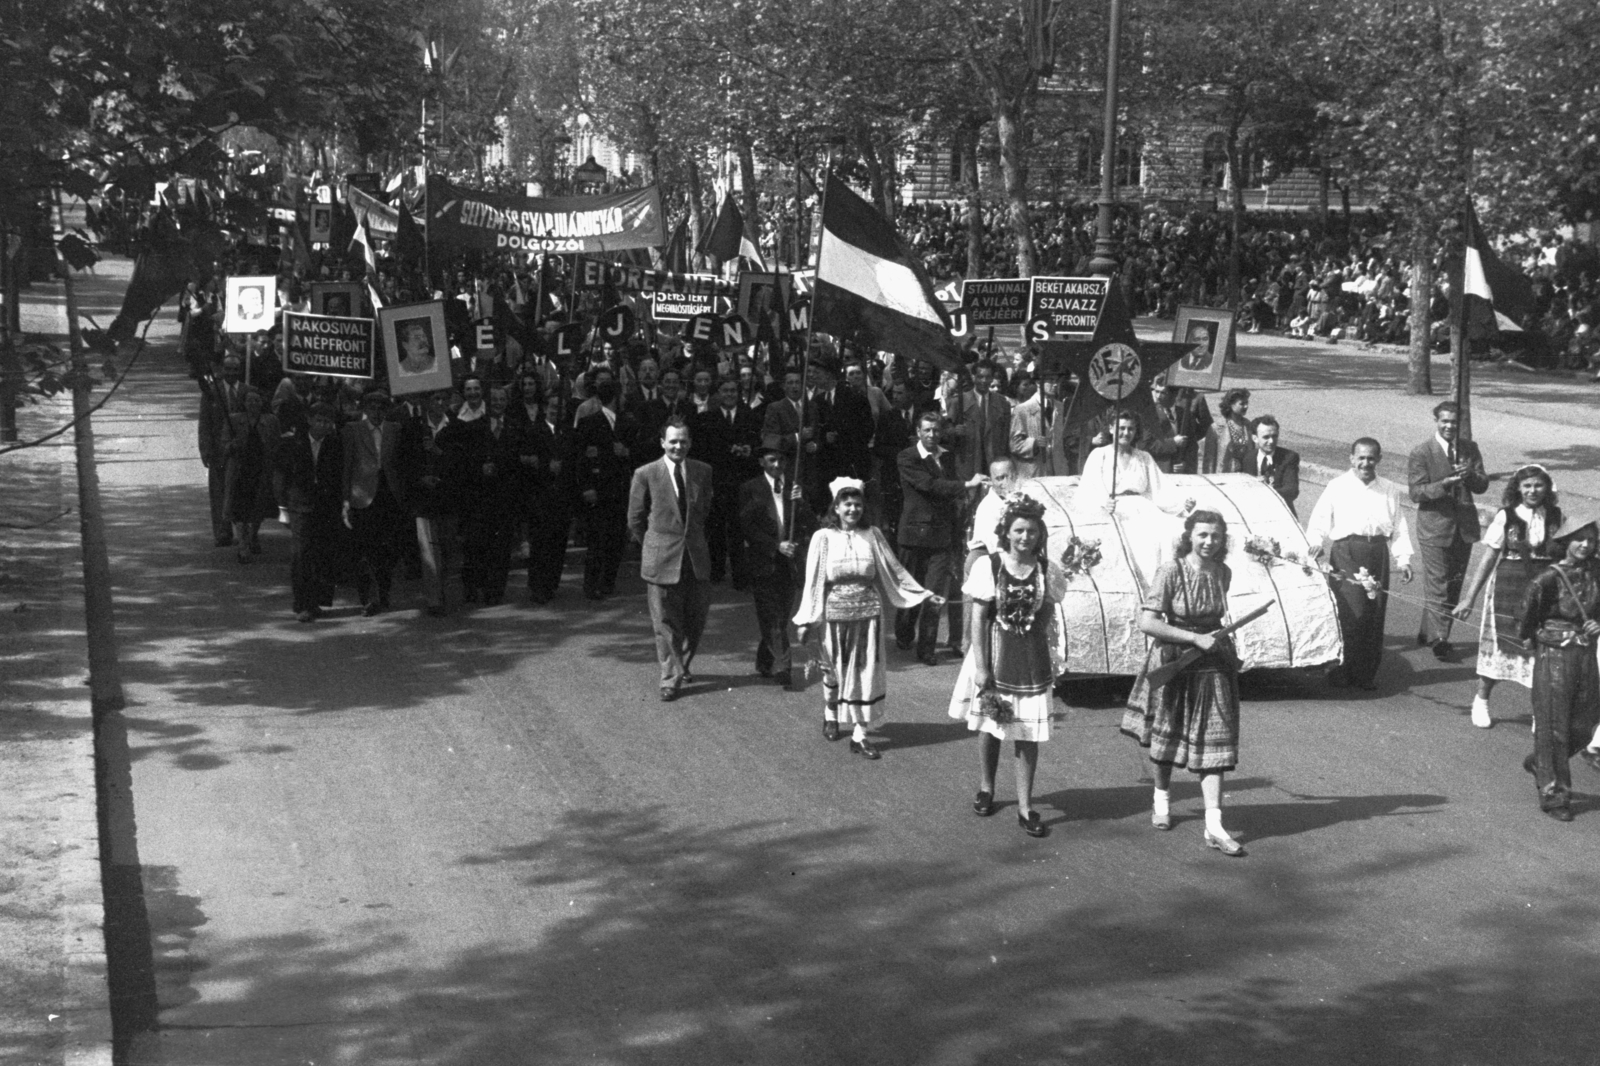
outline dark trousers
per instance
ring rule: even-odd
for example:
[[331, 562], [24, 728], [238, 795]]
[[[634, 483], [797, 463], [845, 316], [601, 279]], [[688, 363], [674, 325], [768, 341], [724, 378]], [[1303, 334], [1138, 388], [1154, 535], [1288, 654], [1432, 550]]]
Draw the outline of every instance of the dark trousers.
[[695, 575], [686, 555], [681, 570], [680, 581], [669, 585], [651, 583], [647, 584], [647, 598], [661, 671], [660, 685], [664, 688], [677, 688], [689, 670], [708, 617], [707, 583]]
[[587, 594], [611, 594], [614, 590], [626, 541], [626, 505], [624, 501], [610, 500], [602, 497], [597, 503], [587, 508], [585, 519], [586, 552], [584, 568], [584, 589]]
[[1390, 574], [1390, 556], [1387, 538], [1354, 536], [1335, 541], [1330, 548], [1329, 563], [1331, 567], [1352, 576], [1363, 567], [1377, 580], [1384, 591], [1375, 599], [1369, 598], [1364, 588], [1351, 581], [1332, 580], [1331, 585], [1337, 603], [1340, 628], [1344, 646], [1344, 673], [1351, 684], [1364, 686], [1372, 683], [1381, 662]]
[[751, 586], [760, 634], [756, 652], [756, 670], [763, 676], [791, 669], [791, 653], [789, 635], [789, 624], [794, 611], [794, 577], [790, 559], [779, 557], [769, 575], [752, 580]]
[[[912, 577], [925, 588], [939, 596], [948, 596], [948, 589], [953, 571], [953, 556], [950, 549], [902, 545], [899, 550], [900, 560]], [[936, 651], [940, 609], [925, 601], [913, 608], [899, 610], [895, 623], [896, 641], [902, 648], [914, 643], [918, 656], [931, 655]], [[961, 639], [961, 606], [954, 605], [951, 621], [951, 641], [956, 642]]]
[[554, 595], [559, 585], [565, 561], [570, 523], [570, 512], [567, 506], [557, 498], [554, 492], [536, 499], [527, 516], [529, 544], [528, 573], [528, 587], [533, 597], [547, 599]]
[[1573, 644], [1562, 648], [1539, 644], [1534, 669], [1531, 703], [1534, 725], [1534, 772], [1541, 810], [1550, 810], [1568, 806], [1571, 783], [1569, 759], [1587, 746], [1600, 710], [1600, 677], [1594, 645]]
[[1419, 633], [1419, 643], [1431, 644], [1449, 640], [1452, 622], [1451, 612], [1457, 604], [1473, 546], [1458, 534], [1449, 545], [1419, 544], [1418, 550], [1423, 572], [1423, 590], [1425, 603]]
[[512, 541], [515, 529], [515, 512], [500, 499], [482, 501], [469, 512], [463, 532], [463, 587], [469, 592], [481, 592], [486, 598], [497, 599], [503, 597], [508, 579]]
[[733, 583], [739, 587], [747, 583], [743, 537], [738, 523], [737, 502], [738, 485], [727, 485], [714, 488], [706, 529], [711, 566], [711, 580], [720, 580], [730, 570]]
[[339, 518], [327, 515], [316, 515], [311, 512], [291, 511], [289, 515], [290, 547], [290, 574], [293, 613], [317, 609], [333, 597], [332, 561], [335, 550]]
[[385, 487], [368, 507], [350, 510], [353, 549], [357, 571], [357, 588], [360, 601], [363, 605], [375, 602], [382, 606], [388, 607], [395, 559], [395, 524], [398, 519], [398, 507]]
[[219, 458], [211, 463], [208, 468], [208, 487], [211, 521], [215, 543], [223, 545], [233, 541], [233, 529], [226, 510], [227, 487], [226, 478], [226, 464]]

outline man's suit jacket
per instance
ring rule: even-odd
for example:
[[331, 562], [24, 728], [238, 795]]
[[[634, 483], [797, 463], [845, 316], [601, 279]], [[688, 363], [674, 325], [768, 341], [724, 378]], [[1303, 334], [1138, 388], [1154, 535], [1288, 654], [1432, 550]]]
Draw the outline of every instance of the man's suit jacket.
[[231, 387], [222, 377], [203, 380], [201, 387], [201, 403], [198, 427], [198, 445], [202, 463], [209, 467], [214, 463], [220, 467], [225, 460], [226, 447], [231, 437], [231, 415], [244, 411], [243, 391], [245, 387], [242, 381], [233, 383]]
[[[577, 487], [580, 492], [594, 489], [601, 499], [619, 503], [626, 499], [629, 489], [629, 478], [634, 468], [635, 459], [632, 452], [638, 442], [638, 424], [625, 412], [618, 413], [614, 427], [601, 410], [579, 421], [574, 434]], [[627, 457], [616, 456], [614, 446], [618, 442], [631, 449]]]
[[[785, 476], [786, 515], [778, 514], [767, 477], [763, 472], [739, 485], [738, 512], [740, 528], [747, 547], [746, 564], [749, 577], [756, 581], [766, 580], [781, 568], [797, 567], [804, 563], [805, 546], [817, 524], [804, 500], [793, 495], [793, 482]], [[801, 546], [793, 560], [779, 552], [778, 545], [785, 539], [795, 540]], [[793, 525], [792, 533], [786, 526], [791, 518]]]
[[711, 564], [705, 528], [712, 497], [712, 474], [709, 464], [686, 458], [683, 471], [687, 501], [686, 513], [681, 514], [668, 459], [663, 458], [640, 467], [634, 472], [628, 501], [628, 529], [642, 545], [640, 569], [642, 579], [653, 584], [670, 585], [681, 581], [683, 560], [686, 553], [697, 576], [709, 578]]
[[641, 464], [661, 458], [661, 439], [663, 428], [672, 416], [678, 416], [691, 426], [697, 416], [694, 404], [681, 395], [670, 404], [659, 395], [653, 399], [637, 405], [633, 410], [638, 427], [638, 440], [635, 456]]
[[320, 451], [314, 460], [309, 434], [297, 431], [291, 439], [281, 440], [275, 454], [273, 483], [278, 505], [286, 510], [336, 522], [342, 509], [344, 465], [340, 435], [332, 432], [322, 440]]
[[[865, 396], [846, 386], [835, 387], [831, 398], [819, 392], [813, 398], [819, 441], [819, 462], [822, 477], [828, 481], [840, 475], [864, 479], [870, 476], [870, 454], [873, 425], [873, 411]], [[837, 437], [832, 444], [826, 441], [830, 433]]]
[[[449, 416], [436, 437], [425, 417], [405, 424], [400, 437], [399, 465], [405, 484], [408, 503], [416, 515], [431, 518], [460, 513], [463, 503], [462, 494], [469, 482], [466, 425]], [[437, 483], [431, 486], [424, 483], [424, 478], [438, 478]]]
[[[1064, 451], [1064, 405], [1055, 399], [1047, 401], [1053, 404], [1050, 432], [1046, 434], [1043, 422], [1043, 405], [1047, 400], [1043, 393], [1036, 394], [1016, 406], [1011, 411], [1009, 434], [1009, 448], [1019, 477], [1039, 477], [1069, 474], [1069, 464]], [[1044, 439], [1044, 451], [1036, 451], [1035, 442]]]
[[[764, 406], [762, 436], [765, 447], [778, 449], [785, 456], [793, 456], [797, 448], [797, 436], [801, 428], [799, 412], [795, 403], [785, 397]], [[815, 407], [807, 404], [805, 424], [813, 427], [817, 424]]]
[[502, 418], [498, 436], [492, 430], [493, 417], [489, 416], [468, 424], [466, 438], [468, 484], [472, 487], [466, 499], [467, 509], [484, 514], [506, 515], [519, 508], [519, 498], [525, 483], [520, 462], [524, 433], [508, 418]]
[[1481, 454], [1475, 442], [1458, 440], [1456, 446], [1459, 458], [1471, 465], [1462, 481], [1452, 486], [1445, 485], [1444, 480], [1455, 473], [1444, 448], [1435, 437], [1412, 449], [1408, 461], [1409, 496], [1418, 507], [1417, 534], [1419, 544], [1447, 547], [1458, 533], [1468, 543], [1479, 541], [1481, 533], [1480, 520], [1471, 494], [1486, 492], [1489, 485]]
[[[1299, 493], [1299, 454], [1287, 448], [1279, 447], [1273, 452], [1270, 484], [1289, 506], [1291, 513], [1296, 513], [1295, 501]], [[1241, 472], [1260, 477], [1259, 450], [1252, 446], [1242, 457]]]
[[980, 398], [975, 391], [969, 390], [954, 397], [950, 407], [953, 425], [949, 433], [954, 443], [957, 475], [965, 479], [976, 473], [988, 473], [989, 464], [995, 460], [1008, 457], [1011, 451], [1011, 403], [1004, 395], [993, 391]]
[[[711, 466], [716, 491], [732, 493], [759, 469], [759, 461], [754, 451], [761, 443], [762, 419], [756, 413], [741, 405], [735, 407], [733, 422], [729, 423], [726, 412], [720, 405], [697, 416], [692, 424], [692, 450], [695, 457]], [[748, 454], [739, 455], [732, 450], [737, 447], [748, 448]]]
[[878, 476], [884, 483], [898, 485], [898, 455], [915, 442], [915, 411], [909, 408], [903, 411], [892, 407], [879, 413], [876, 421], [872, 451], [879, 464]]
[[955, 464], [953, 454], [946, 450], [924, 459], [917, 444], [900, 452], [897, 463], [903, 495], [902, 511], [898, 531], [898, 542], [904, 546], [950, 549], [955, 545], [960, 523], [959, 505], [966, 492], [965, 482], [955, 476]]
[[554, 427], [543, 417], [529, 424], [520, 441], [520, 455], [533, 458], [533, 465], [522, 464], [523, 479], [530, 501], [546, 505], [562, 503], [566, 496], [566, 485], [570, 483], [572, 435], [563, 423], [557, 423]]
[[365, 418], [341, 427], [344, 474], [344, 499], [354, 509], [363, 509], [371, 505], [378, 495], [381, 481], [387, 484], [395, 502], [404, 503], [404, 484], [398, 461], [401, 425], [393, 422], [380, 422], [381, 446], [375, 447], [370, 425]]

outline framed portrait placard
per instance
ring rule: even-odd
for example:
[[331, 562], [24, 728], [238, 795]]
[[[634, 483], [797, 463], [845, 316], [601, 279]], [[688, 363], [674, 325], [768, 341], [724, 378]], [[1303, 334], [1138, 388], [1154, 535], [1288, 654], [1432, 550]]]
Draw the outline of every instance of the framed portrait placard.
[[1234, 356], [1236, 313], [1230, 309], [1192, 307], [1179, 305], [1172, 341], [1190, 346], [1190, 351], [1168, 369], [1165, 383], [1177, 387], [1187, 387], [1220, 392], [1226, 363]]
[[250, 334], [270, 330], [277, 322], [277, 280], [275, 276], [229, 276], [225, 281], [224, 333]]
[[387, 306], [377, 311], [377, 323], [386, 358], [391, 396], [447, 389], [452, 385], [451, 365], [443, 300], [423, 303]]
[[363, 286], [356, 282], [313, 282], [310, 287], [311, 313], [339, 317], [361, 317], [365, 312]]

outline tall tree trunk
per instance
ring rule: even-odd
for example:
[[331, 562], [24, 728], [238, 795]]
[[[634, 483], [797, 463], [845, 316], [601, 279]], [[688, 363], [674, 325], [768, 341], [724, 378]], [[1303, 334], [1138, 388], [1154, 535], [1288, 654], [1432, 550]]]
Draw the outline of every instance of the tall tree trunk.
[[971, 278], [981, 277], [983, 269], [983, 242], [984, 236], [982, 191], [979, 176], [978, 157], [981, 123], [975, 121], [964, 125], [959, 131], [957, 143], [961, 156], [961, 177], [967, 201], [966, 235], [967, 239], [967, 262], [965, 276]]
[[1034, 275], [1037, 257], [1031, 229], [1031, 213], [1028, 201], [1027, 168], [1024, 156], [1026, 145], [1025, 107], [1020, 99], [1003, 98], [999, 89], [992, 88], [996, 128], [1000, 151], [1000, 159], [1013, 237], [1016, 243], [1017, 276], [1025, 278]]
[[1321, 163], [1318, 170], [1319, 186], [1319, 192], [1317, 206], [1317, 219], [1321, 237], [1325, 238], [1329, 232], [1331, 176], [1331, 168], [1325, 163]]
[[741, 137], [738, 146], [738, 159], [740, 170], [743, 203], [742, 208], [745, 225], [753, 239], [759, 243], [760, 228], [759, 195], [753, 155], [753, 147], [747, 137]]
[[1431, 361], [1430, 310], [1433, 282], [1432, 251], [1421, 245], [1413, 248], [1410, 291], [1410, 343], [1407, 390], [1409, 394], [1428, 395], [1432, 393], [1431, 378]]
[[1230, 220], [1227, 274], [1227, 289], [1224, 298], [1224, 304], [1238, 307], [1241, 288], [1240, 235], [1242, 216], [1245, 209], [1243, 190], [1244, 183], [1238, 141], [1238, 121], [1230, 127], [1227, 143], [1227, 155], [1229, 174], [1231, 216]]
[[881, 146], [882, 156], [880, 171], [882, 175], [883, 193], [881, 200], [881, 207], [887, 219], [892, 223], [896, 220], [898, 213], [899, 186], [897, 168], [897, 150], [892, 137]]
[[[689, 235], [689, 245], [692, 258], [700, 242], [704, 229], [701, 176], [697, 161], [691, 156], [685, 160], [686, 177], [688, 189]], [[693, 265], [698, 269], [698, 264]]]

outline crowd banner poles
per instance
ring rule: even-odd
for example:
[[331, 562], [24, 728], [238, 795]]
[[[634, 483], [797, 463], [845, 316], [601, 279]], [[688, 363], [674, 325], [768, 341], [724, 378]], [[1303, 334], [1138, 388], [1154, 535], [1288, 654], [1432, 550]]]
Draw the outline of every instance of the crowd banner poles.
[[574, 320], [575, 304], [575, 291], [576, 279], [579, 266], [579, 256], [575, 252], [571, 258], [568, 281], [567, 294], [566, 320], [569, 326]]
[[[805, 433], [808, 402], [809, 376], [811, 365], [811, 354], [816, 332], [809, 318], [802, 361], [802, 393], [798, 409], [799, 415], [799, 425], [792, 485], [801, 485], [802, 464], [805, 451]], [[791, 505], [788, 510], [789, 524], [786, 539], [793, 540], [795, 512]], [[819, 211], [826, 205], [826, 182], [821, 187]], [[833, 156], [831, 146], [827, 158], [826, 173], [831, 174]], [[826, 505], [831, 507], [831, 498]], [[820, 246], [817, 253], [820, 259]]]
[[426, 166], [423, 167], [423, 208], [424, 271], [426, 295], [431, 299], [433, 288], [433, 281], [431, 271], [431, 234], [432, 228], [430, 214], [429, 182]]
[[[1462, 264], [1459, 284], [1452, 278], [1454, 306], [1451, 315], [1453, 368], [1455, 372], [1455, 386], [1452, 398], [1458, 406], [1458, 438], [1468, 442], [1472, 439], [1470, 409], [1470, 343], [1468, 335], [1469, 319], [1467, 313], [1465, 288], [1467, 247], [1463, 244]], [[1467, 211], [1463, 209], [1463, 234], [1470, 237], [1470, 227], [1466, 219]]]

